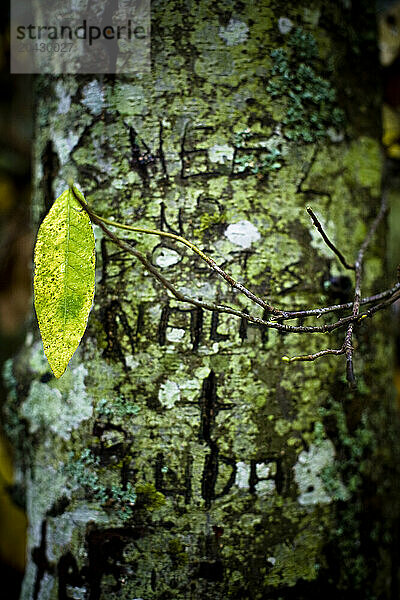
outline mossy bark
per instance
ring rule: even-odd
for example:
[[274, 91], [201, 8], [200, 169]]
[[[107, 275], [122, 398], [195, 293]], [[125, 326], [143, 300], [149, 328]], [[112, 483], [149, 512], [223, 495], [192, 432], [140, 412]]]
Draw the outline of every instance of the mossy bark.
[[[58, 381], [52, 377], [34, 326], [20, 355], [5, 371], [11, 392], [7, 408], [10, 429], [19, 448], [30, 524], [27, 568], [22, 594], [23, 600], [82, 598], [93, 600], [209, 600], [348, 598], [395, 598], [397, 587], [395, 456], [396, 419], [391, 379], [392, 341], [383, 316], [358, 328], [355, 336], [358, 389], [348, 392], [342, 358], [332, 357], [313, 363], [286, 365], [280, 357], [340, 346], [343, 335], [286, 335], [178, 303], [137, 263], [114, 246], [95, 227], [98, 271], [96, 295], [86, 334], [65, 375]], [[63, 77], [38, 79], [34, 224], [73, 177], [97, 213], [122, 221], [179, 233], [196, 242], [236, 278], [283, 307], [313, 307], [333, 302], [349, 293], [332, 285], [332, 278], [344, 273], [312, 228], [304, 207], [310, 203], [343, 253], [352, 260], [379, 205], [381, 169], [373, 14], [366, 14], [364, 4], [321, 1], [289, 6], [284, 2], [178, 2], [171, 0], [152, 3], [152, 73], [141, 77]], [[184, 293], [248, 309], [250, 305], [182, 247], [152, 237], [128, 236]], [[382, 226], [365, 263], [365, 291], [380, 290], [388, 283], [384, 274], [384, 230]]]

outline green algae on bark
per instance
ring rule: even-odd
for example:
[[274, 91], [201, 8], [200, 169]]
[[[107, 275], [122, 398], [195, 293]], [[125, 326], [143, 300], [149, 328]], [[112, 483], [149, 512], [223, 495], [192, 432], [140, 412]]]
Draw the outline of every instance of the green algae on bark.
[[[385, 465], [393, 465], [394, 416], [387, 367], [391, 359], [391, 345], [384, 319], [360, 326], [355, 339], [360, 349], [357, 368], [364, 378], [351, 394], [341, 380], [344, 364], [331, 356], [319, 364], [283, 365], [280, 356], [318, 351], [326, 342], [325, 334], [307, 338], [263, 331], [230, 315], [207, 314], [176, 302], [139, 266], [112, 246], [96, 228], [98, 294], [79, 353], [71, 362], [72, 371], [84, 365], [85, 407], [93, 406], [78, 423], [73, 400], [63, 428], [55, 427], [57, 413], [44, 415], [37, 389], [53, 394], [54, 382], [37, 354], [37, 339], [30, 340], [14, 364], [7, 415], [21, 418], [15, 437], [33, 442], [20, 467], [25, 466], [31, 534], [23, 599], [93, 596], [98, 599], [184, 600], [189, 596], [203, 600], [336, 597], [338, 588], [344, 598], [390, 598], [391, 556], [396, 540], [393, 523], [399, 500], [378, 482], [394, 480]], [[237, 278], [283, 306], [325, 304], [327, 291], [322, 283], [339, 269], [313, 237], [305, 207], [309, 203], [323, 217], [336, 244], [353, 257], [377, 208], [380, 165], [376, 132], [370, 116], [377, 110], [376, 89], [342, 65], [355, 60], [372, 71], [369, 36], [358, 33], [363, 52], [353, 55], [351, 12], [345, 5], [319, 1], [309, 8], [281, 3], [193, 2], [185, 5], [171, 0], [153, 3], [153, 72], [136, 79], [86, 76], [39, 80], [34, 215], [37, 223], [43, 210], [42, 157], [50, 142], [60, 161], [50, 185], [55, 198], [70, 178], [79, 182], [96, 213], [138, 226], [163, 228], [196, 240]], [[319, 54], [313, 63], [314, 81], [327, 80], [330, 90], [341, 89], [341, 107], [346, 108], [345, 137], [333, 135], [323, 114], [320, 120], [320, 143], [285, 136], [285, 97], [272, 97], [267, 86], [274, 63], [270, 53], [282, 47], [290, 62], [299, 26]], [[147, 237], [133, 240], [177, 286], [188, 294], [249, 307], [182, 249]], [[380, 286], [384, 267], [384, 247], [376, 242], [366, 262], [367, 286]], [[64, 478], [68, 461], [79, 467], [89, 451], [93, 461], [87, 468], [87, 480], [70, 486]], [[104, 504], [90, 494], [90, 476], [105, 490]], [[279, 152], [261, 173], [256, 163], [274, 149]], [[137, 495], [126, 519], [123, 491]], [[356, 114], [347, 109], [352, 97], [361, 98]], [[36, 564], [44, 546], [48, 559]], [[365, 24], [360, 7], [357, 24]]]

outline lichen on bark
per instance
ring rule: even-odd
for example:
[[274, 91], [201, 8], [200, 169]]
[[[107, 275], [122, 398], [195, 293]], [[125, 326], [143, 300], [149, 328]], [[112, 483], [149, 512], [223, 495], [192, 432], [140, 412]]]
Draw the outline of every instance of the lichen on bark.
[[[32, 444], [24, 460], [31, 531], [23, 599], [88, 598], [92, 600], [142, 598], [146, 600], [312, 598], [338, 593], [347, 598], [389, 598], [391, 543], [388, 537], [396, 504], [387, 490], [378, 496], [369, 487], [387, 476], [375, 461], [393, 451], [387, 420], [393, 409], [387, 367], [392, 357], [383, 318], [357, 331], [359, 387], [350, 394], [342, 380], [343, 362], [332, 357], [315, 364], [284, 365], [281, 356], [320, 350], [326, 336], [291, 336], [263, 330], [230, 315], [210, 314], [177, 303], [139, 266], [95, 230], [98, 255], [97, 292], [86, 335], [67, 375], [55, 384], [39, 355], [37, 333], [14, 362], [8, 411], [17, 411], [22, 421], [14, 436], [20, 441], [25, 434]], [[284, 3], [194, 2], [184, 4], [172, 0], [152, 3], [152, 73], [135, 79], [86, 76], [39, 80], [36, 135], [35, 222], [45, 209], [41, 160], [45, 151], [57, 154], [58, 175], [50, 183], [55, 198], [72, 175], [97, 213], [138, 225], [164, 228], [195, 240], [236, 278], [283, 306], [314, 306], [328, 301], [323, 282], [339, 269], [311, 233], [305, 206], [311, 202], [346, 255], [353, 256], [378, 205], [380, 162], [375, 128], [348, 110], [348, 96], [362, 97], [361, 114], [375, 114], [375, 89], [342, 69], [344, 57], [352, 57], [353, 11], [320, 0], [309, 7]], [[315, 42], [315, 76], [324, 79], [349, 119], [341, 132], [330, 132], [331, 122], [319, 121], [327, 136], [291, 138], [285, 134], [286, 97], [267, 90], [273, 67], [271, 51], [295, 52], [301, 31]], [[248, 308], [249, 304], [178, 246], [138, 235], [134, 241], [184, 293]], [[366, 262], [366, 282], [372, 289], [383, 282], [383, 246], [376, 243]], [[72, 373], [84, 373], [83, 405], [69, 398], [76, 386]], [[61, 397], [59, 421], [43, 408], [43, 398]], [[363, 45], [365, 65], [371, 60], [370, 41], [363, 29], [356, 38]], [[381, 509], [370, 508], [378, 497]]]

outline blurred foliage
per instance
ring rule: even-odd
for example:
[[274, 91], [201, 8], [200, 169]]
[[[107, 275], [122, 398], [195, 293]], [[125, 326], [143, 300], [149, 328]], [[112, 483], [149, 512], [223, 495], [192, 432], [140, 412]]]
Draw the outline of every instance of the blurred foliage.
[[0, 557], [16, 570], [23, 571], [25, 563], [26, 521], [26, 517], [23, 509], [15, 504], [10, 493], [13, 488], [14, 482], [12, 464], [10, 459], [11, 451], [6, 439], [0, 435], [0, 529], [1, 533], [0, 540]]
[[[32, 238], [29, 226], [29, 211], [32, 133], [32, 77], [23, 75], [11, 75], [9, 65], [9, 3], [2, 3], [0, 25], [0, 138], [3, 142], [0, 147], [0, 369], [5, 360], [17, 350], [24, 336], [24, 326], [30, 306], [31, 289], [30, 276], [32, 244]], [[0, 572], [2, 584], [2, 597], [13, 600], [18, 598], [25, 561], [26, 533], [26, 519], [23, 509], [14, 502], [13, 496], [14, 482], [11, 449], [0, 430]], [[0, 386], [1, 403], [5, 393]]]
[[378, 23], [380, 58], [383, 70], [384, 99], [382, 115], [383, 127], [383, 134], [382, 141], [385, 148], [386, 154], [389, 158], [399, 160], [400, 158], [400, 2], [394, 2], [382, 9], [378, 14]]

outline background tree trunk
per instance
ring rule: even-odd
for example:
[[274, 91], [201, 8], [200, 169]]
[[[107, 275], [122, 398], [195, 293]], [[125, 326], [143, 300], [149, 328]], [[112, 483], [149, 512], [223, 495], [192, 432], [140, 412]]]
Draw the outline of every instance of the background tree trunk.
[[[176, 302], [141, 266], [110, 243], [95, 227], [98, 271], [96, 296], [85, 338], [60, 381], [52, 377], [34, 324], [21, 353], [5, 370], [11, 393], [6, 408], [9, 432], [19, 450], [20, 476], [26, 486], [29, 533], [28, 564], [22, 592], [23, 600], [87, 599], [94, 600], [214, 600], [346, 598], [398, 599], [398, 511], [395, 437], [398, 430], [391, 383], [392, 344], [385, 315], [358, 328], [356, 333], [358, 389], [348, 392], [343, 357], [286, 366], [280, 357], [340, 346], [344, 335], [289, 335], [261, 329], [229, 315], [212, 314]], [[177, 2], [171, 0], [152, 3], [152, 73], [138, 78], [89, 76], [42, 77], [38, 80], [34, 219], [35, 227], [71, 177], [80, 184], [95, 212], [122, 221], [178, 233], [195, 241], [238, 280], [284, 307], [318, 306], [346, 299], [349, 290], [336, 287], [341, 268], [313, 230], [304, 206], [311, 204], [344, 254], [352, 260], [380, 203], [379, 106], [374, 14], [368, 14], [363, 2], [337, 3], [324, 1], [288, 6], [286, 2]], [[193, 255], [175, 244], [137, 235], [134, 241], [178, 288], [192, 296], [249, 309], [249, 301], [231, 291]], [[385, 284], [383, 226], [365, 264], [365, 291], [379, 291]]]

